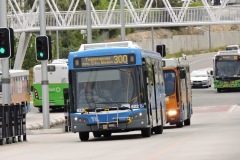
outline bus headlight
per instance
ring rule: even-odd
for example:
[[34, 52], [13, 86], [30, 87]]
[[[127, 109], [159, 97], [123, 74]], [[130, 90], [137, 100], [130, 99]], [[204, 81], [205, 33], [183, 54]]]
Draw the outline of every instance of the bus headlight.
[[175, 110], [170, 110], [166, 113], [170, 116], [174, 116], [177, 115], [177, 111]]
[[76, 117], [75, 116], [74, 121], [78, 121], [78, 117]]
[[141, 112], [137, 113], [134, 114], [129, 116], [130, 118], [130, 119], [134, 120], [139, 119], [143, 116], [143, 113]]
[[166, 103], [167, 102], [169, 101], [169, 97], [167, 95], [165, 98]]

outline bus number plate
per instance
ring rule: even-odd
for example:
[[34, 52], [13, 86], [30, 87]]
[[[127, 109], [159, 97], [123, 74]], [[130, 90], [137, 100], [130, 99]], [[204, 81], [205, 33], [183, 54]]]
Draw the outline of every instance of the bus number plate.
[[101, 127], [104, 129], [108, 129], [108, 125], [106, 124]]
[[101, 129], [106, 130], [112, 128], [116, 128], [118, 126], [115, 124], [103, 124], [98, 127]]
[[106, 124], [101, 124], [103, 125], [99, 125], [99, 128], [104, 130], [108, 129], [108, 125]]

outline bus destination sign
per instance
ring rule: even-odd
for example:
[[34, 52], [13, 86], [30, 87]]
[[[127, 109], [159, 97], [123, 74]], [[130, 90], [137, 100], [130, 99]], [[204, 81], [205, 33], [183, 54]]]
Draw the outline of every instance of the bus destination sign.
[[240, 56], [236, 55], [220, 55], [222, 56], [218, 56], [218, 60], [220, 61], [227, 60], [239, 60], [240, 58]]
[[79, 68], [93, 67], [100, 66], [106, 66], [119, 65], [123, 65], [134, 64], [136, 63], [136, 59], [134, 54], [123, 54], [119, 55], [109, 55], [105, 56], [91, 57], [87, 57], [75, 58], [74, 61], [74, 67]]

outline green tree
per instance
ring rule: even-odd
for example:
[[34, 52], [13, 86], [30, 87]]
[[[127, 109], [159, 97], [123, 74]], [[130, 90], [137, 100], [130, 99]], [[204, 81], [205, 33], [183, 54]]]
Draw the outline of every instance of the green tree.
[[[82, 43], [85, 43], [85, 39], [83, 39], [83, 35], [81, 34], [80, 30], [71, 30], [67, 31], [60, 31], [59, 34], [59, 57], [62, 58], [67, 58], [68, 53], [70, 52], [77, 51]], [[54, 36], [55, 38], [57, 37], [55, 36]]]
[[33, 35], [30, 40], [28, 46], [26, 54], [24, 60], [22, 67], [22, 69], [24, 69], [28, 70], [33, 67], [37, 64], [39, 64], [41, 63], [37, 61], [36, 58], [35, 43], [35, 38], [37, 38]]
[[[24, 69], [28, 70], [37, 64], [38, 64], [40, 63], [36, 60], [35, 43], [35, 36], [32, 36], [30, 40], [28, 46], [25, 57], [23, 62], [22, 69]], [[11, 69], [15, 66], [14, 65], [16, 59], [17, 47], [16, 43], [17, 45], [19, 41], [20, 40], [15, 37], [14, 44], [15, 44], [14, 51], [14, 56], [11, 60], [10, 58], [10, 67]]]

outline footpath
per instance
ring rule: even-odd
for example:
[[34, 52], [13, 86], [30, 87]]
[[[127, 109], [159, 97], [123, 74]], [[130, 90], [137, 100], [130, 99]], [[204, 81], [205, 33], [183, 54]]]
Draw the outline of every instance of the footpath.
[[38, 134], [52, 134], [63, 133], [65, 132], [64, 127], [65, 123], [64, 112], [50, 112], [49, 114], [50, 124], [50, 128], [48, 129], [44, 129], [43, 122], [43, 113], [38, 112], [34, 111], [31, 111], [26, 114], [26, 131], [27, 135]]

